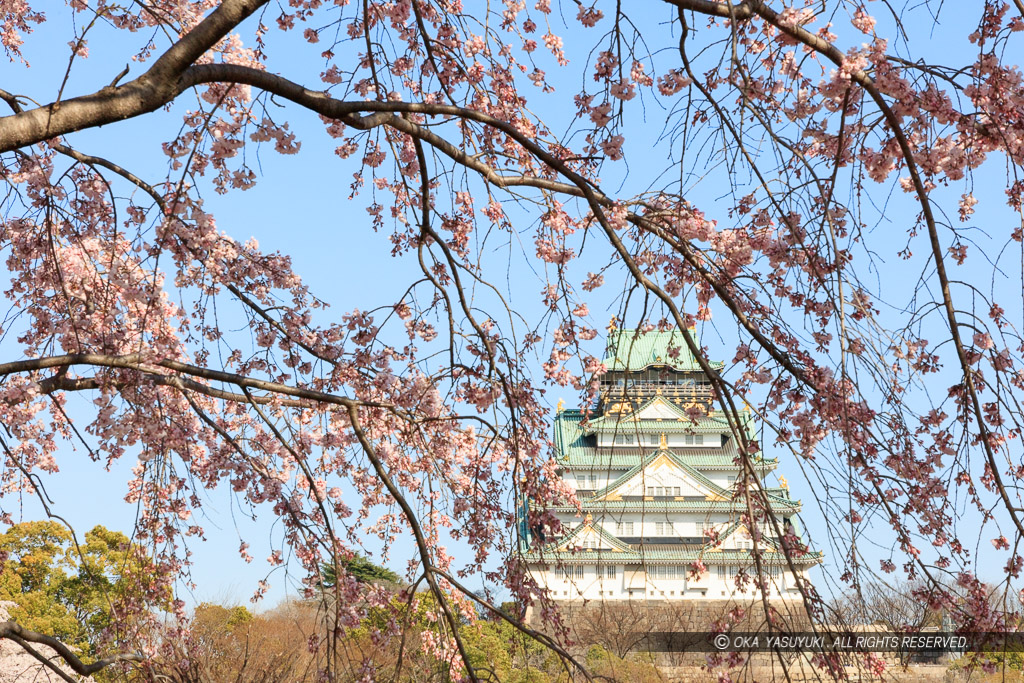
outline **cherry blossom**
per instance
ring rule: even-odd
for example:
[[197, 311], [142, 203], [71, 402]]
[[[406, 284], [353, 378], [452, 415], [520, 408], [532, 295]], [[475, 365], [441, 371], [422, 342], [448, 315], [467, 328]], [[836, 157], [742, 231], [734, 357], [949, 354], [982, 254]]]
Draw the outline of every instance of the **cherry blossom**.
[[[76, 0], [61, 8], [0, 0], [0, 38], [13, 69], [27, 69], [37, 25], [66, 10], [68, 81], [33, 93], [0, 93], [9, 112], [0, 121], [0, 173], [6, 186], [0, 241], [7, 271], [0, 414], [5, 426], [0, 512], [10, 522], [19, 495], [40, 495], [75, 447], [105, 467], [127, 462], [123, 498], [139, 507], [136, 537], [152, 551], [157, 569], [152, 600], [132, 606], [137, 651], [152, 652], [162, 640], [152, 611], [159, 591], [186, 587], [192, 541], [204, 538], [204, 493], [222, 487], [279, 521], [280, 536], [266, 566], [295, 563], [313, 597], [322, 563], [351, 556], [364, 536], [417, 549], [404, 578], [424, 583], [432, 597], [419, 647], [470, 679], [477, 677], [457, 626], [474, 615], [469, 578], [500, 584], [557, 632], [559, 609], [517, 561], [525, 546], [563, 533], [548, 508], [575, 500], [559, 477], [549, 432], [549, 388], [571, 386], [580, 405], [591, 405], [602, 362], [598, 316], [644, 330], [679, 328], [693, 361], [710, 377], [719, 413], [734, 426], [747, 406], [762, 426], [760, 439], [735, 428], [740, 465], [775, 450], [806, 467], [822, 508], [836, 515], [837, 576], [852, 588], [873, 573], [922, 580], [920, 599], [948, 610], [957, 629], [1007, 629], [1019, 608], [995, 609], [986, 596], [993, 583], [1017, 599], [1024, 463], [1019, 462], [1024, 363], [1019, 300], [1024, 148], [1024, 79], [1016, 63], [1024, 17], [1005, 1], [952, 10], [927, 1], [896, 20], [866, 3], [783, 3], [676, 0], [651, 24], [631, 8], [583, 2], [560, 23], [551, 4], [512, 0], [479, 9], [448, 2], [291, 3], [275, 9], [263, 0], [199, 0], [104, 6], [103, 22], [90, 23], [95, 7]], [[336, 311], [308, 287], [289, 256], [240, 237], [208, 196], [266, 192], [260, 166], [286, 154], [304, 159], [325, 133], [343, 186], [335, 200], [350, 232], [378, 233], [393, 257], [405, 292], [382, 303], [364, 283], [343, 282], [360, 303]], [[340, 572], [332, 607], [339, 632], [311, 643], [331, 677], [330, 641], [391, 601]], [[766, 515], [768, 494], [749, 477], [736, 487], [755, 537], [776, 537], [791, 558], [810, 551], [798, 533]], [[166, 133], [148, 151], [164, 173], [121, 167], [122, 121], [141, 117]], [[121, 50], [130, 68], [97, 86], [76, 67], [102, 44]], [[275, 53], [287, 32], [318, 64], [308, 74]], [[939, 26], [960, 49], [936, 52], [929, 33], [938, 10], [959, 13]], [[533, 283], [494, 268], [495, 253], [538, 276]], [[810, 614], [823, 615], [823, 586], [802, 585]], [[867, 530], [886, 541], [874, 555], [855, 542]], [[764, 585], [756, 563], [737, 580], [745, 586]], [[256, 564], [251, 540], [240, 538], [239, 559]], [[966, 538], [960, 518], [973, 520], [982, 543]], [[71, 396], [83, 397], [84, 413], [66, 410]], [[725, 654], [713, 666], [727, 670], [740, 660]], [[815, 661], [832, 676], [837, 664], [824, 655]]]

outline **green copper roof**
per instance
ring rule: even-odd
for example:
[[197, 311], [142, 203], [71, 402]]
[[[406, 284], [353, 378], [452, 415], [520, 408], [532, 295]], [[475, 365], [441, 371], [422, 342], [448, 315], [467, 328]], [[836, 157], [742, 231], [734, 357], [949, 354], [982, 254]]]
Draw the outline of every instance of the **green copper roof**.
[[[748, 549], [722, 549], [721, 545], [743, 525], [741, 521], [734, 521], [719, 534], [719, 543], [683, 544], [675, 549], [634, 547], [623, 542], [603, 529], [601, 524], [582, 523], [566, 536], [556, 542], [542, 548], [536, 548], [525, 553], [526, 560], [534, 563], [552, 559], [557, 562], [586, 563], [598, 562], [602, 564], [658, 561], [665, 562], [690, 562], [700, 559], [713, 563], [753, 564], [753, 551]], [[785, 564], [784, 548], [777, 538], [766, 533], [759, 541], [762, 560], [769, 565]], [[587, 549], [576, 546], [567, 549], [568, 542], [588, 529], [592, 529], [610, 545], [611, 549]], [[822, 561], [823, 553], [816, 551], [793, 557], [794, 564], [814, 564]]]
[[[674, 563], [689, 563], [701, 560], [708, 564], [736, 564], [753, 565], [753, 552], [746, 550], [634, 550], [618, 552], [609, 550], [588, 550], [558, 551], [546, 548], [542, 551], [532, 550], [524, 554], [524, 559], [531, 563], [573, 564], [582, 563], [614, 564], [655, 563], [669, 564]], [[817, 564], [822, 561], [823, 553], [816, 551], [792, 558], [795, 565]], [[764, 563], [770, 565], [786, 565], [785, 556], [780, 552], [765, 552], [761, 556]]]
[[[695, 420], [686, 415], [685, 408], [664, 397], [656, 396], [648, 400], [634, 411], [624, 415], [605, 414], [590, 420], [586, 427], [586, 433], [644, 434], [665, 432], [695, 434], [730, 434], [731, 429], [725, 416], [719, 411], [713, 411], [711, 415], [700, 416]], [[668, 406], [672, 412], [676, 414], [676, 418], [636, 419], [636, 416], [643, 412], [654, 402], [660, 402]], [[752, 414], [744, 411], [738, 414], [740, 426], [745, 429], [748, 436], [754, 438]]]
[[[619, 447], [613, 452], [599, 450], [596, 446], [596, 438], [581, 431], [580, 427], [583, 417], [582, 412], [577, 410], [563, 410], [554, 419], [554, 437], [559, 464], [569, 469], [614, 469], [629, 470], [655, 448], [643, 448], [623, 449]], [[734, 442], [731, 438], [723, 448], [706, 448], [700, 447], [679, 449], [676, 454], [681, 460], [699, 470], [736, 471], [742, 469], [734, 460], [737, 456]], [[775, 469], [778, 463], [777, 459], [759, 459], [754, 457], [753, 466], [764, 474]]]
[[[677, 548], [667, 549], [663, 547], [650, 548], [630, 546], [605, 530], [602, 524], [593, 524], [588, 521], [578, 526], [562, 538], [542, 548], [536, 548], [525, 553], [525, 558], [530, 562], [554, 561], [559, 562], [591, 563], [596, 562], [603, 564], [657, 561], [666, 562], [690, 562], [700, 559], [713, 563], [748, 564], [753, 563], [753, 551], [748, 549], [724, 549], [720, 546], [744, 524], [740, 521], [734, 521], [720, 532], [718, 545], [708, 542], [695, 544], [689, 543], [680, 544]], [[784, 548], [776, 537], [766, 533], [759, 541], [762, 560], [769, 565], [785, 564]], [[572, 539], [585, 533], [588, 529], [592, 530], [612, 548], [586, 549], [577, 545], [570, 547]], [[820, 562], [824, 556], [822, 552], [809, 552], [793, 558], [794, 564], [811, 564]], [[654, 545], [658, 545], [656, 539], [650, 539]]]
[[[679, 330], [642, 332], [634, 329], [622, 329], [609, 331], [605, 364], [610, 371], [629, 371], [642, 370], [652, 365], [666, 365], [680, 371], [697, 371], [701, 369], [687, 347], [682, 334]], [[723, 367], [723, 363], [716, 361], [710, 361], [711, 368], [719, 369]]]
[[[644, 458], [652, 449], [643, 450], [637, 449], [629, 453], [601, 453], [595, 448], [593, 452], [581, 454], [576, 458], [567, 458], [560, 460], [559, 464], [567, 469], [588, 471], [621, 470], [629, 470]], [[713, 453], [708, 449], [690, 449], [675, 452], [679, 458], [694, 468], [704, 471], [723, 471], [738, 472], [742, 467], [734, 462], [735, 452], [730, 453], [727, 444], [725, 453]], [[754, 460], [753, 465], [763, 476], [777, 467], [777, 460]], [[697, 453], [691, 451], [705, 451]]]
[[[614, 501], [583, 499], [581, 503], [584, 512], [612, 511], [641, 512], [651, 513], [684, 511], [689, 512], [746, 512], [746, 503], [744, 499], [720, 501], [710, 500], [676, 500]], [[769, 494], [768, 496], [773, 514], [789, 515], [799, 511], [802, 507], [800, 501], [783, 499]], [[571, 513], [577, 512], [577, 507], [569, 505], [550, 507], [552, 511]]]
[[564, 410], [556, 415], [554, 422], [554, 443], [558, 459], [573, 460], [588, 460], [596, 454], [596, 439], [592, 436], [584, 435], [579, 426], [583, 419], [583, 413], [578, 410]]
[[[783, 551], [783, 547], [777, 538], [769, 534], [763, 534], [758, 541], [759, 546], [762, 551]], [[721, 533], [719, 537], [720, 544], [725, 542], [730, 536], [737, 532], [740, 527], [745, 525], [740, 521], [735, 521]], [[781, 527], [783, 522], [779, 522]]]

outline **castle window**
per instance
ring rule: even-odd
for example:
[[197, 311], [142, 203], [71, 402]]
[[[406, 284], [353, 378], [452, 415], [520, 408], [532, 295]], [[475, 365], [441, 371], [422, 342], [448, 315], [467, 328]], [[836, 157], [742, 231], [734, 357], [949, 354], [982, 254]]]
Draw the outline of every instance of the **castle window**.
[[656, 522], [656, 534], [660, 536], [671, 535], [674, 533], [674, 528], [672, 522]]
[[719, 580], [726, 580], [726, 567], [723, 565], [717, 565], [717, 575]]
[[616, 566], [613, 565], [611, 566], [598, 567], [598, 576], [602, 578], [615, 579], [617, 574]]
[[662, 580], [681, 579], [685, 578], [686, 571], [685, 567], [678, 566], [664, 566], [661, 565], [657, 566], [648, 567], [646, 571], [649, 579], [658, 579]]
[[704, 445], [704, 435], [699, 434], [697, 435], [686, 435], [684, 441], [686, 445]]
[[636, 436], [628, 434], [620, 434], [615, 436], [614, 441], [615, 445], [632, 445], [636, 444]]
[[564, 581], [569, 581], [583, 579], [584, 575], [584, 565], [576, 565], [574, 566], [563, 566], [561, 570], [562, 572], [562, 577]]
[[616, 525], [616, 535], [621, 536], [632, 536], [634, 532], [634, 522], [618, 522]]

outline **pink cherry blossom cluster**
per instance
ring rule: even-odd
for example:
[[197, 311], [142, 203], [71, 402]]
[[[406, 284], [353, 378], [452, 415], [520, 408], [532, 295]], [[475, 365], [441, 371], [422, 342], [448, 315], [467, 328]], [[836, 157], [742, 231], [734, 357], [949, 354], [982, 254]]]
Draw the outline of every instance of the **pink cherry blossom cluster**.
[[[557, 630], [564, 626], [553, 603], [519, 560], [527, 541], [508, 532], [524, 519], [534, 544], [563, 533], [552, 507], [579, 504], [552, 458], [546, 389], [573, 386], [584, 406], [593, 405], [606, 366], [594, 352], [602, 290], [623, 273], [629, 284], [614, 322], [646, 330], [688, 329], [697, 322], [730, 320], [740, 339], [725, 371], [716, 372], [702, 338], [685, 331], [686, 347], [712, 378], [717, 410], [734, 424], [744, 401], [766, 426], [760, 441], [735, 428], [740, 466], [772, 446], [818, 472], [844, 472], [841, 482], [826, 477], [824, 496], [838, 495], [851, 546], [838, 575], [854, 587], [867, 570], [929, 580], [919, 599], [952, 612], [958, 628], [1008, 629], [1014, 617], [989, 605], [972, 547], [955, 522], [971, 508], [1009, 584], [1021, 574], [1020, 461], [1024, 351], [1018, 305], [978, 287], [974, 273], [992, 258], [990, 279], [1001, 282], [1010, 260], [987, 253], [972, 227], [997, 209], [1015, 216], [998, 238], [1018, 255], [1024, 238], [1024, 78], [1011, 59], [1024, 23], [1008, 2], [985, 1], [974, 25], [958, 27], [971, 54], [954, 67], [901, 57], [887, 19], [858, 2], [824, 14], [817, 3], [733, 3], [680, 0], [667, 10], [674, 33], [651, 49], [622, 8], [579, 2], [575, 27], [564, 29], [546, 0], [466, 9], [461, 2], [295, 0], [270, 11], [255, 0], [156, 1], [103, 7], [109, 30], [143, 37], [130, 56], [153, 79], [221, 14], [253, 12], [221, 32], [153, 92], [190, 102], [170, 111], [179, 131], [161, 145], [167, 176], [153, 184], [74, 150], [75, 126], [39, 135], [0, 158], [6, 194], [0, 236], [9, 275], [7, 335], [20, 354], [0, 383], [6, 464], [0, 475], [3, 494], [32, 493], [60, 468], [70, 443], [104, 466], [134, 459], [124, 496], [140, 508], [136, 538], [150, 550], [157, 570], [143, 600], [127, 606], [141, 650], [157, 647], [149, 609], [188, 572], [188, 543], [203, 538], [203, 493], [223, 487], [281, 521], [268, 569], [294, 559], [306, 573], [305, 593], [316, 595], [323, 563], [351, 557], [365, 537], [417, 546], [405, 578], [428, 581], [423, 651], [462, 673], [456, 624], [476, 615], [459, 582], [470, 575], [501, 583]], [[334, 313], [305, 286], [290, 258], [225, 232], [202, 193], [257, 189], [256, 153], [303, 154], [298, 118], [301, 107], [316, 112], [340, 163], [352, 172], [351, 196], [366, 192], [365, 226], [388, 237], [392, 254], [413, 270], [403, 296]], [[635, 153], [634, 116], [665, 106], [670, 164], [636, 196], [618, 196], [600, 175]], [[789, 559], [813, 550], [790, 524], [774, 529], [766, 493], [748, 476], [736, 488], [757, 545], [775, 537]], [[371, 609], [394, 607], [390, 596], [339, 571], [333, 604], [340, 629], [359, 626]], [[269, 58], [270, 34], [292, 32], [319, 60], [312, 79], [287, 80]], [[13, 61], [44, 16], [22, 0], [0, 0], [0, 40]], [[542, 280], [506, 294], [486, 264], [525, 238], [524, 267]], [[892, 549], [869, 562], [851, 548], [866, 526], [891, 530]], [[882, 240], [870, 226], [877, 197], [911, 209]], [[1009, 169], [1003, 208], [975, 184], [994, 164]], [[539, 118], [535, 102], [562, 95], [569, 131]], [[69, 40], [74, 59], [86, 59], [96, 36], [81, 28]], [[521, 292], [534, 292], [544, 323], [522, 323]], [[65, 407], [75, 391], [89, 397], [88, 418], [72, 420]], [[822, 614], [822, 595], [804, 581], [799, 587], [813, 614]], [[893, 294], [889, 270], [905, 270], [920, 279]], [[717, 655], [707, 663], [726, 678], [739, 656]], [[32, 115], [31, 102], [5, 98], [18, 123]], [[738, 587], [762, 585], [754, 567], [739, 574]], [[48, 123], [76, 105], [73, 98], [47, 109]], [[570, 67], [585, 86], [563, 97]], [[239, 539], [239, 558], [256, 562], [249, 539]], [[379, 637], [400, 634], [397, 610]], [[68, 7], [81, 18], [96, 8], [75, 0]], [[837, 673], [838, 661], [822, 655], [818, 666]], [[118, 95], [117, 81], [95, 97]]]

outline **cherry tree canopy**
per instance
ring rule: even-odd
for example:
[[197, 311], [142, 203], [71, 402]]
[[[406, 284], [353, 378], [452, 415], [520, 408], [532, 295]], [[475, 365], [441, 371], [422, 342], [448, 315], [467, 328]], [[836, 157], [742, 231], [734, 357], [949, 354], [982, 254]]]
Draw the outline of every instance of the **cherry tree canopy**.
[[[542, 508], [572, 497], [553, 475], [545, 387], [569, 387], [586, 403], [603, 368], [596, 343], [609, 300], [621, 325], [679, 330], [715, 389], [718, 406], [735, 427], [746, 402], [765, 424], [761, 444], [735, 428], [750, 480], [739, 488], [752, 521], [768, 508], [749, 459], [768, 446], [792, 455], [821, 499], [837, 581], [856, 587], [865, 574], [896, 574], [920, 585], [919, 598], [951, 612], [957, 625], [978, 630], [1006, 628], [1008, 603], [991, 600], [992, 585], [1016, 605], [1024, 521], [1021, 397], [1024, 393], [1024, 217], [1024, 84], [1013, 56], [1021, 53], [1024, 3], [989, 0], [966, 9], [928, 0], [900, 12], [888, 2], [669, 0], [641, 4], [400, 0], [149, 0], [129, 3], [71, 0], [62, 9], [31, 0], [0, 0], [8, 68], [33, 71], [24, 54], [44, 23], [61, 14], [68, 62], [62, 78], [23, 93], [1, 90], [2, 233], [9, 304], [0, 369], [3, 509], [9, 524], [18, 494], [40, 495], [72, 448], [103, 462], [138, 459], [124, 493], [140, 510], [134, 534], [158, 567], [154, 602], [183, 575], [203, 490], [228, 485], [243, 501], [271, 508], [285, 530], [284, 546], [267, 559], [272, 566], [292, 557], [307, 570], [312, 593], [324, 561], [336, 567], [329, 645], [389, 596], [343, 572], [362, 535], [413, 539], [418, 555], [405, 578], [432, 591], [436, 632], [426, 631], [421, 646], [459, 669], [467, 658], [457, 625], [483, 602], [465, 587], [475, 573], [558, 619], [519, 563], [513, 529], [518, 501], [533, 500], [531, 527], [556, 524]], [[256, 164], [324, 143], [335, 148], [337, 178], [354, 178], [345, 230], [386, 233], [394, 258], [417, 265], [381, 275], [402, 283], [403, 296], [343, 312], [327, 310], [284, 253], [270, 253], [216, 222], [207, 194], [273, 193]], [[143, 169], [125, 162], [123, 128], [138, 117], [173, 123], [178, 132], [130, 157], [151, 156]], [[128, 67], [97, 84], [80, 66], [96, 44], [117, 45]], [[540, 274], [535, 320], [508, 301], [525, 292], [500, 259]], [[728, 329], [736, 348], [709, 353], [691, 327]], [[140, 627], [137, 642], [112, 643], [111, 650], [151, 653], [160, 641]], [[273, 52], [279, 44], [307, 51], [315, 70]], [[663, 131], [656, 154], [644, 149], [642, 126]], [[819, 590], [801, 587], [809, 613], [821, 616]], [[87, 395], [89, 411], [65, 410], [72, 393]], [[732, 361], [720, 372], [707, 359], [718, 354]], [[979, 575], [979, 552], [997, 569]], [[458, 562], [448, 550], [453, 542], [468, 550]], [[362, 286], [337, 273], [339, 288]], [[134, 618], [150, 614], [140, 598]]]

